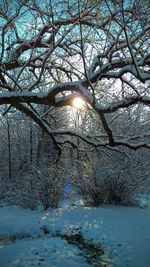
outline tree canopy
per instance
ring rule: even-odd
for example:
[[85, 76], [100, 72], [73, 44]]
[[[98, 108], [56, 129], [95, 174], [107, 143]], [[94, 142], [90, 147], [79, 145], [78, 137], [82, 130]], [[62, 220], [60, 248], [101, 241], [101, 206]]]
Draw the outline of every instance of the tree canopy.
[[[48, 0], [44, 1], [32, 0], [27, 1], [23, 0], [14, 1], [2, 0], [0, 10], [0, 102], [2, 114], [5, 115], [13, 109], [20, 111], [33, 119], [42, 129], [48, 133], [58, 150], [64, 143], [74, 145], [70, 140], [70, 135], [78, 138], [95, 147], [128, 147], [132, 149], [137, 149], [141, 147], [150, 148], [148, 141], [150, 133], [149, 131], [135, 135], [133, 131], [126, 135], [116, 136], [115, 130], [111, 125], [111, 121], [120, 116], [116, 123], [126, 124], [124, 112], [131, 108], [134, 113], [137, 106], [141, 105], [141, 110], [145, 112], [144, 124], [148, 123], [150, 99], [149, 93], [150, 69], [150, 6], [149, 1], [125, 0], [97, 0], [93, 1], [85, 0]], [[97, 123], [102, 125], [103, 132], [96, 133], [84, 131], [80, 132], [80, 128], [75, 131], [70, 127], [55, 128], [48, 122], [41, 106], [45, 105], [47, 109], [46, 114], [51, 112], [51, 110], [73, 105], [73, 100], [78, 96], [84, 100], [86, 108], [93, 112], [98, 118]]]

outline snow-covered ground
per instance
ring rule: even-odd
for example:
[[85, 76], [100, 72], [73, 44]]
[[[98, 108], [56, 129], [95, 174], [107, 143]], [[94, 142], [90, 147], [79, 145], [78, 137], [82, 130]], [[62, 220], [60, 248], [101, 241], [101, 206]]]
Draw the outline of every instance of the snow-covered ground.
[[[65, 233], [75, 228], [79, 228], [83, 235], [88, 240], [93, 240], [93, 243], [100, 244], [108, 250], [108, 257], [112, 266], [119, 267], [150, 267], [150, 208], [120, 207], [110, 207], [94, 208], [73, 206], [71, 207], [65, 206], [57, 210], [39, 211], [30, 211], [15, 207], [0, 207], [0, 267], [8, 267], [12, 266], [23, 267], [33, 267], [37, 266], [52, 267], [86, 267], [90, 266], [82, 255], [80, 250], [77, 246], [69, 244], [67, 241], [62, 239], [57, 233]], [[46, 229], [46, 234], [42, 229]]]

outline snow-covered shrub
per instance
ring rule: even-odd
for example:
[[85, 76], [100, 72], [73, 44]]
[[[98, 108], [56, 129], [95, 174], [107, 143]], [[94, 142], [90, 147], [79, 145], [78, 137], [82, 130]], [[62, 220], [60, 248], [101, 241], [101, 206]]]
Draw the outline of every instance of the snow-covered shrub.
[[147, 188], [150, 183], [148, 168], [148, 161], [138, 162], [138, 158], [134, 154], [132, 158], [126, 158], [120, 155], [120, 158], [116, 158], [116, 154], [112, 154], [115, 156], [108, 159], [105, 156], [104, 161], [101, 157], [96, 159], [96, 164], [91, 165], [91, 172], [89, 168], [89, 174], [83, 177], [79, 184], [80, 192], [84, 200], [85, 204], [93, 206], [99, 206], [105, 204], [133, 205], [137, 204], [137, 195], [142, 191]]
[[35, 190], [36, 182], [36, 178], [35, 173], [32, 172], [34, 171], [29, 171], [31, 172], [24, 173], [21, 177], [17, 177], [9, 181], [8, 191], [6, 192], [4, 200], [8, 205], [16, 205], [26, 209], [36, 210], [39, 204], [38, 190]]
[[123, 204], [125, 205], [133, 203], [136, 195], [135, 192], [136, 192], [136, 188], [129, 183], [129, 180], [127, 183], [125, 175], [124, 177], [123, 177], [120, 172], [114, 172], [114, 173], [108, 170], [107, 170], [102, 174], [100, 173], [98, 169], [96, 169], [93, 174], [93, 175], [90, 180], [92, 180], [92, 184], [91, 182], [87, 183], [86, 181], [84, 188], [82, 186], [80, 191], [84, 199], [85, 203], [89, 204], [93, 206], [99, 206], [103, 204]]
[[40, 200], [45, 210], [49, 208], [49, 207], [54, 208], [58, 208], [63, 194], [64, 186], [65, 174], [63, 168], [59, 166], [52, 166], [54, 167], [42, 169], [42, 171], [38, 171], [39, 189], [39, 194]]
[[51, 167], [47, 168], [33, 169], [24, 174], [22, 174], [21, 178], [14, 178], [9, 185], [9, 190], [5, 193], [4, 200], [6, 204], [12, 205], [16, 205], [27, 209], [36, 210], [41, 205], [44, 209], [53, 208], [58, 208], [63, 192], [63, 188], [65, 177], [64, 173], [63, 168], [57, 165], [51, 165]]

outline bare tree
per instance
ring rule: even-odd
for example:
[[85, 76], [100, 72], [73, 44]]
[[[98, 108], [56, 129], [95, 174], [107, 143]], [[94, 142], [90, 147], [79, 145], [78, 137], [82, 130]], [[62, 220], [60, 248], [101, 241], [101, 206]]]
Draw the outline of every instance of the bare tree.
[[[14, 1], [8, 1], [2, 0], [0, 10], [0, 30], [1, 34], [0, 45], [0, 105], [8, 105], [4, 113], [6, 114], [13, 108], [25, 114], [35, 121], [50, 137], [59, 153], [62, 145], [74, 145], [69, 136], [74, 136], [95, 147], [127, 147], [135, 150], [142, 147], [150, 148], [148, 139], [142, 139], [142, 136], [121, 135], [117, 137], [110, 124], [110, 119], [114, 113], [121, 111], [139, 104], [148, 112], [150, 102], [149, 91], [150, 69], [149, 36], [150, 27], [148, 12], [150, 10], [149, 1], [128, 1], [124, 0], [120, 1], [98, 0], [92, 1], [60, 1], [46, 0], [41, 5], [40, 1]], [[67, 128], [60, 129], [52, 127], [43, 115], [38, 106], [43, 105], [56, 108], [73, 105], [73, 99], [79, 95], [87, 104], [88, 108], [99, 117], [99, 122], [102, 126], [105, 133], [106, 137], [99, 135], [99, 137], [78, 131], [73, 131], [69, 124]], [[103, 86], [104, 80], [107, 86], [103, 91]], [[150, 133], [146, 132], [148, 138]]]

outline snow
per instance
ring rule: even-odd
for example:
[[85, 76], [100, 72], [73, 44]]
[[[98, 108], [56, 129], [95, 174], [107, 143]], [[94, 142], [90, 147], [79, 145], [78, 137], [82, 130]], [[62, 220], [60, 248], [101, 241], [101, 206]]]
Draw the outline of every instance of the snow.
[[33, 92], [29, 92], [28, 90], [23, 92], [18, 91], [14, 92], [4, 92], [0, 93], [0, 98], [6, 97], [9, 98], [16, 97], [17, 99], [17, 97], [21, 98], [22, 96], [22, 98], [27, 97], [32, 97], [30, 98], [35, 97], [41, 98], [41, 99], [46, 97], [47, 95], [47, 93], [41, 93], [37, 92], [39, 93]]
[[[55, 267], [60, 266], [64, 267], [69, 266], [76, 267], [80, 266], [80, 262], [82, 264], [83, 259], [79, 256], [78, 255], [80, 251], [79, 251], [75, 248], [74, 247], [69, 245], [64, 241], [58, 238], [39, 238], [38, 239], [19, 241], [13, 244], [10, 244], [5, 247], [4, 252], [1, 257], [1, 266], [39, 266], [37, 265], [46, 266], [51, 266]], [[88, 266], [84, 261], [84, 267]]]
[[[1, 207], [0, 210], [0, 267], [15, 266], [19, 267], [24, 266], [38, 266], [75, 267], [86, 267], [90, 266], [86, 261], [81, 252], [75, 245], [71, 245], [57, 235], [58, 231], [61, 233], [67, 233], [70, 229], [79, 228], [83, 234], [84, 238], [88, 240], [92, 239], [94, 243], [101, 244], [107, 249], [109, 258], [113, 266], [118, 267], [150, 267], [150, 209], [148, 208], [112, 206], [97, 208], [93, 208], [81, 206], [64, 206], [56, 210], [40, 211], [32, 211], [26, 210], [16, 207]], [[47, 227], [50, 234], [46, 235], [43, 232], [43, 227]]]

